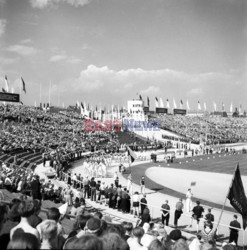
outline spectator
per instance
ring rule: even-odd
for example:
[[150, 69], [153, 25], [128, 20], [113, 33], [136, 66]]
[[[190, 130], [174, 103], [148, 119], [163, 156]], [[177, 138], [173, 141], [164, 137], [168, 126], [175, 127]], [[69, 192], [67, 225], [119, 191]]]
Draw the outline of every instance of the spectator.
[[20, 249], [27, 249], [31, 250], [36, 249], [40, 249], [41, 244], [40, 243], [39, 239], [32, 234], [30, 233], [21, 233], [17, 235], [9, 242], [7, 249], [9, 250]]
[[34, 228], [36, 228], [38, 224], [42, 222], [42, 219], [38, 216], [41, 210], [41, 203], [38, 199], [34, 199], [36, 200], [33, 200], [34, 206], [34, 211], [32, 215], [28, 217], [28, 221], [30, 225]]
[[148, 250], [165, 250], [166, 249], [164, 245], [161, 243], [163, 242], [161, 242], [157, 239], [156, 239], [152, 241], [148, 248]]
[[58, 236], [57, 231], [58, 231], [57, 227], [57, 223], [53, 220], [46, 220], [39, 224], [40, 239], [42, 239], [41, 248], [42, 249], [61, 249], [61, 248], [63, 244], [65, 242], [60, 240], [62, 239], [58, 239]]
[[10, 237], [12, 240], [12, 237], [16, 229], [17, 230], [19, 228], [23, 229], [25, 233], [30, 233], [39, 238], [39, 234], [38, 231], [31, 226], [28, 221], [28, 217], [32, 215], [34, 211], [34, 204], [32, 200], [24, 200], [17, 204], [13, 205], [16, 206], [17, 210], [17, 214], [21, 217], [20, 223], [18, 225], [11, 229], [10, 233]]
[[167, 226], [169, 225], [170, 213], [170, 207], [168, 203], [168, 199], [167, 201], [166, 199], [165, 204], [163, 204], [161, 208], [162, 208], [162, 215], [161, 213], [162, 224]]
[[103, 250], [102, 243], [102, 241], [95, 235], [91, 234], [87, 234], [77, 238], [75, 238], [71, 241], [63, 248], [64, 250], [68, 249], [68, 250], [72, 249], [76, 249], [80, 250], [84, 249], [97, 250]]
[[148, 208], [145, 208], [143, 213], [141, 217], [141, 221], [139, 225], [141, 228], [144, 224], [145, 223], [149, 223], [151, 220], [150, 212]]
[[142, 238], [141, 239], [141, 243], [143, 246], [148, 248], [150, 244], [154, 239], [155, 241], [155, 236], [153, 235], [152, 230], [149, 223], [145, 223], [143, 226], [144, 232], [144, 234]]
[[130, 222], [123, 222], [122, 224], [125, 230], [125, 235], [123, 237], [126, 242], [130, 236], [131, 238], [133, 228], [133, 224]]
[[141, 214], [142, 216], [143, 212], [147, 205], [146, 194], [143, 194], [143, 196], [140, 201], [141, 207]]
[[208, 222], [214, 222], [214, 216], [211, 212], [211, 208], [208, 208], [208, 212], [205, 216], [205, 220]]
[[237, 215], [232, 216], [234, 217], [234, 220], [230, 222], [230, 230], [229, 243], [230, 243], [234, 242], [236, 245], [237, 247], [238, 243], [238, 234], [239, 230], [241, 227], [240, 223], [236, 220], [238, 219]]
[[133, 204], [133, 211], [134, 217], [138, 216], [139, 218], [139, 206], [140, 204], [139, 199], [139, 195], [137, 191], [136, 191], [133, 196], [132, 198]]
[[192, 227], [193, 218], [194, 219], [197, 221], [197, 232], [199, 232], [199, 224], [200, 220], [202, 217], [202, 213], [204, 212], [204, 208], [201, 206], [200, 205], [200, 201], [195, 202], [198, 204], [192, 209], [192, 213], [193, 212], [190, 223], [190, 227]]
[[141, 240], [144, 234], [144, 229], [140, 227], [137, 227], [133, 229], [133, 236], [128, 239], [127, 242], [130, 248], [130, 250], [147, 250], [147, 248], [141, 245]]
[[126, 241], [122, 238], [121, 238], [119, 234], [115, 233], [106, 233], [102, 238], [103, 246], [103, 250], [129, 250], [129, 246]]
[[181, 215], [183, 212], [183, 206], [184, 206], [182, 202], [182, 201], [181, 197], [178, 202], [176, 204], [176, 208], [174, 218], [174, 227], [177, 227], [178, 221], [178, 220], [181, 216]]

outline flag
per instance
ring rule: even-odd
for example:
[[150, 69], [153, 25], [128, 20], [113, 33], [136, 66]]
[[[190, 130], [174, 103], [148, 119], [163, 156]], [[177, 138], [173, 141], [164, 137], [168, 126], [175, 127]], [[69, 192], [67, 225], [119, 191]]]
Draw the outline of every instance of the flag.
[[150, 104], [149, 97], [147, 97], [147, 105], [149, 108]]
[[24, 91], [26, 95], [25, 81], [24, 83], [24, 81], [22, 77], [21, 77], [23, 88], [23, 93]]
[[230, 109], [231, 114], [233, 111], [233, 104], [231, 102]]
[[225, 106], [223, 102], [222, 103], [222, 111], [225, 111]]
[[160, 98], [160, 107], [163, 108], [164, 108], [164, 104], [162, 98]]
[[78, 100], [76, 103], [76, 108], [80, 109], [80, 104]]
[[173, 108], [176, 109], [177, 107], [174, 97], [173, 99]]
[[247, 216], [247, 198], [246, 198], [244, 189], [243, 184], [241, 178], [239, 167], [239, 164], [238, 164], [235, 171], [233, 178], [233, 180], [229, 189], [229, 194], [228, 192], [227, 198], [229, 199], [230, 203], [233, 207], [238, 212], [242, 215], [243, 222], [243, 226], [244, 230], [246, 228]]
[[82, 102], [81, 103], [81, 107], [84, 111], [84, 106]]
[[198, 110], [201, 110], [200, 100], [199, 102], [198, 100]]
[[204, 111], [206, 111], [207, 110], [206, 103], [205, 101], [204, 103]]
[[213, 102], [214, 110], [215, 111], [217, 111], [217, 106], [215, 102]]
[[170, 108], [169, 100], [167, 99], [166, 103], [166, 107], [169, 108]]
[[191, 186], [196, 186], [196, 182], [191, 182], [190, 186], [193, 187]]
[[239, 115], [242, 114], [242, 105], [240, 103], [239, 111]]
[[180, 100], [180, 109], [184, 108], [183, 107], [183, 102], [184, 101]]
[[134, 151], [132, 151], [129, 147], [128, 145], [127, 148], [128, 154], [130, 157], [131, 163], [133, 163], [137, 158], [137, 156]]
[[6, 92], [4, 93], [9, 92], [9, 88], [7, 76], [5, 74], [5, 90]]
[[140, 95], [139, 94], [139, 99], [142, 100], [142, 96]]
[[82, 101], [81, 103], [80, 107], [81, 113], [82, 116], [84, 113], [84, 107]]
[[190, 108], [188, 100], [187, 101], [187, 109], [190, 110]]
[[2, 92], [5, 93], [7, 93], [5, 89], [3, 88], [2, 87]]
[[155, 97], [156, 102], [155, 103], [156, 108], [160, 107], [159, 106], [158, 99], [159, 98]]

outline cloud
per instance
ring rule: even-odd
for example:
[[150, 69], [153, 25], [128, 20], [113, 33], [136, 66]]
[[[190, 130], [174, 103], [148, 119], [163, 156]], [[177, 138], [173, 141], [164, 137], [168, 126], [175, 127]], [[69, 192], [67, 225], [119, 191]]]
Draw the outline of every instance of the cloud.
[[90, 3], [92, 1], [90, 0], [30, 0], [30, 3], [33, 8], [44, 9], [44, 8], [53, 6], [60, 3], [64, 3], [68, 4], [77, 8], [78, 7], [82, 7]]
[[4, 19], [0, 19], [0, 38], [5, 32], [5, 30], [7, 21]]
[[52, 62], [57, 62], [63, 60], [64, 60], [68, 57], [65, 55], [55, 55], [51, 57], [49, 61]]
[[147, 89], [140, 91], [140, 94], [147, 95], [154, 94], [158, 94], [160, 92], [160, 88], [156, 86], [149, 86]]
[[194, 88], [188, 91], [189, 96], [190, 95], [198, 95], [202, 94], [202, 89], [198, 88]]
[[[63, 80], [59, 85], [60, 89], [66, 96], [71, 95], [71, 98], [84, 99], [93, 103], [121, 103], [125, 104], [127, 100], [131, 99], [136, 97], [136, 92], [140, 93], [143, 97], [149, 96], [151, 105], [154, 105], [154, 96], [171, 99], [184, 100], [189, 99], [192, 108], [197, 106], [198, 100], [206, 101], [211, 103], [213, 99], [226, 102], [232, 98], [232, 94], [236, 88], [236, 79], [238, 79], [237, 75], [226, 73], [211, 72], [198, 74], [191, 74], [179, 71], [169, 69], [147, 70], [139, 68], [133, 69], [115, 70], [108, 67], [109, 66], [98, 67], [94, 65], [89, 65], [79, 73], [78, 77]], [[239, 94], [242, 95], [244, 87], [241, 86], [241, 90], [239, 89]], [[244, 100], [244, 96], [239, 98]], [[84, 98], [90, 98], [91, 98], [87, 100]]]
[[63, 51], [62, 54], [59, 54], [51, 56], [52, 57], [48, 60], [51, 62], [67, 61], [65, 62], [73, 64], [77, 64], [81, 62], [82, 62], [82, 60], [76, 57], [72, 56], [67, 56]]
[[4, 57], [0, 58], [0, 64], [3, 65], [8, 65], [14, 63], [19, 62], [20, 58], [19, 57], [17, 58], [2, 58]]
[[23, 44], [29, 44], [34, 42], [30, 39], [28, 38], [26, 39], [24, 39], [19, 42]]
[[82, 62], [82, 60], [73, 56], [72, 56], [70, 57], [66, 60], [68, 63], [74, 64], [77, 64]]
[[14, 52], [20, 55], [25, 56], [29, 56], [34, 55], [39, 51], [36, 48], [32, 47], [19, 44], [15, 45], [12, 45], [7, 48], [7, 51], [12, 52]]

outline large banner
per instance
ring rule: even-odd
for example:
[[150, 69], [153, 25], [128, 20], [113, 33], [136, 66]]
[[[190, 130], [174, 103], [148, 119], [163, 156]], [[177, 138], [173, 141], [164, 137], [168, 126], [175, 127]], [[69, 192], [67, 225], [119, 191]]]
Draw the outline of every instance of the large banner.
[[156, 108], [156, 113], [167, 113], [168, 112], [167, 108]]
[[6, 93], [0, 92], [0, 101], [11, 102], [20, 102], [20, 99], [19, 94]]
[[175, 109], [173, 110], [174, 116], [175, 114], [186, 115], [186, 109]]

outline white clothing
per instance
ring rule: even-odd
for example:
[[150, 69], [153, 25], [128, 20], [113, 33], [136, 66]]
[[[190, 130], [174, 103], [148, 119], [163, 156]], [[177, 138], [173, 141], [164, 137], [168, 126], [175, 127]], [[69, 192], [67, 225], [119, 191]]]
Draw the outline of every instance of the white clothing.
[[128, 238], [127, 242], [130, 248], [130, 250], [146, 250], [149, 248], [140, 245], [135, 238], [129, 237], [131, 238]]
[[191, 198], [192, 198], [193, 195], [191, 191], [188, 190], [186, 194], [186, 211], [189, 212], [191, 211], [193, 207]]

